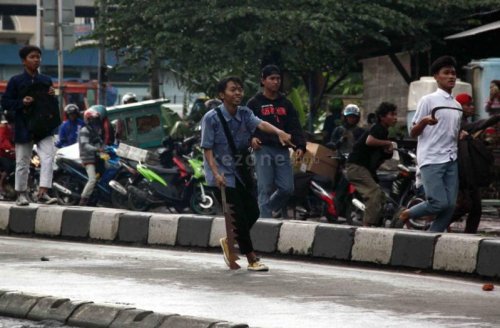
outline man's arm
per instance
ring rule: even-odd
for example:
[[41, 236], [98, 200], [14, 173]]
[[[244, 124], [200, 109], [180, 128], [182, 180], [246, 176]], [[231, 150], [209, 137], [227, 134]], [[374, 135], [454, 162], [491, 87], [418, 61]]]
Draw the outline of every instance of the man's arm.
[[56, 144], [54, 145], [58, 148], [61, 148], [63, 144], [65, 144], [67, 140], [66, 139], [66, 133], [67, 135], [66, 129], [67, 125], [63, 123], [60, 127], [58, 136], [58, 140]]
[[297, 111], [296, 110], [291, 102], [287, 100], [286, 105], [288, 108], [288, 115], [287, 119], [285, 123], [286, 131], [292, 135], [293, 141], [296, 146], [296, 148], [302, 150], [302, 154], [306, 149], [306, 139], [302, 127], [301, 127]]
[[389, 140], [378, 139], [370, 134], [370, 136], [369, 134], [366, 141], [366, 145], [373, 147], [392, 147], [392, 142]]
[[295, 147], [291, 140], [291, 135], [277, 128], [271, 124], [267, 122], [263, 121], [261, 121], [257, 126], [258, 129], [264, 132], [277, 135], [282, 145], [288, 145], [294, 147]]
[[438, 123], [437, 119], [433, 119], [430, 115], [422, 118], [418, 123], [414, 124], [410, 132], [410, 136], [414, 138], [418, 137], [424, 130], [427, 126], [428, 125], [434, 125]]
[[218, 169], [212, 149], [204, 149], [204, 156], [210, 168], [218, 186], [221, 187], [226, 185], [226, 182], [224, 176], [219, 174]]

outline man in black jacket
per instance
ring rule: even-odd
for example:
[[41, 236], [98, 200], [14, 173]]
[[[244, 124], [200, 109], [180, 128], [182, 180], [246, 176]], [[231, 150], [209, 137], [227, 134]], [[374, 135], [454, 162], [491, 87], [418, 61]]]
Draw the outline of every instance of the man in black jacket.
[[[257, 176], [258, 200], [261, 218], [268, 218], [273, 217], [273, 210], [276, 217], [286, 204], [294, 189], [293, 181], [293, 172], [288, 147], [282, 145], [275, 135], [266, 134], [256, 130], [251, 142], [255, 157], [255, 168]], [[290, 101], [280, 93], [281, 77], [279, 68], [274, 65], [267, 65], [261, 71], [261, 84], [264, 90], [251, 98], [247, 104], [257, 117], [292, 135], [292, 141], [296, 146], [296, 157], [301, 158], [305, 152], [306, 144], [305, 138], [295, 109]]]
[[54, 130], [61, 124], [58, 109], [58, 103], [52, 83], [51, 78], [38, 72], [41, 61], [41, 49], [35, 46], [27, 45], [18, 52], [24, 67], [24, 72], [9, 79], [5, 93], [2, 98], [2, 107], [14, 116], [15, 124], [15, 140], [16, 164], [15, 187], [18, 197], [15, 203], [20, 206], [25, 206], [29, 204], [29, 198], [27, 194], [29, 170], [33, 144], [37, 144], [37, 151], [41, 161], [40, 182], [37, 202], [51, 205], [58, 200], [51, 197], [46, 192], [52, 187], [53, 167], [53, 161], [55, 153], [54, 136]]

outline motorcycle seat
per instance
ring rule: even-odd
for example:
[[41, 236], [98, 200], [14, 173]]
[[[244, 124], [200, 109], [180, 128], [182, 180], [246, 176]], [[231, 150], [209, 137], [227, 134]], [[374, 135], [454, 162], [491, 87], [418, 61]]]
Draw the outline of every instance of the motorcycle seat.
[[175, 167], [171, 168], [166, 168], [159, 166], [154, 166], [148, 165], [148, 169], [149, 168], [152, 170], [157, 173], [171, 175], [175, 174], [179, 174], [179, 169]]
[[385, 181], [392, 181], [396, 180], [399, 174], [399, 171], [378, 171], [377, 174], [378, 179], [382, 182]]

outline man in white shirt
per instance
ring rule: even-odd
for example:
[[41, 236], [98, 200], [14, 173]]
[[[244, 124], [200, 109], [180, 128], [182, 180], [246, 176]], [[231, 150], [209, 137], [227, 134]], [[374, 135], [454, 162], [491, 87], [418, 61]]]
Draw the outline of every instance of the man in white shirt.
[[454, 58], [449, 56], [443, 56], [434, 61], [431, 67], [431, 71], [438, 85], [438, 89], [434, 93], [424, 96], [419, 102], [416, 113], [413, 119], [413, 126], [411, 132], [411, 137], [418, 137], [417, 154], [417, 160], [427, 200], [409, 209], [403, 211], [399, 217], [403, 222], [411, 218], [416, 218], [431, 215], [436, 217], [428, 230], [434, 232], [442, 232], [446, 230], [450, 222], [455, 206], [458, 190], [457, 144], [459, 136], [462, 111], [449, 109], [443, 109], [436, 112], [435, 119], [431, 115], [432, 109], [439, 106], [451, 107], [461, 109], [460, 105], [451, 94], [456, 82], [456, 62]]

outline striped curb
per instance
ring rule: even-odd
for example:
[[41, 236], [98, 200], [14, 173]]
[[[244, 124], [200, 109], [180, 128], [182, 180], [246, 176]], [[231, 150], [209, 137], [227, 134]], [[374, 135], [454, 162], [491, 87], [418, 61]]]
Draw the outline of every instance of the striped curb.
[[81, 301], [74, 301], [64, 298], [0, 290], [0, 315], [37, 321], [48, 320], [53, 320], [76, 327], [95, 328], [181, 328], [189, 327], [208, 328], [248, 328], [247, 324], [229, 322], [221, 320], [172, 314], [165, 314], [128, 307], [103, 304]]
[[[361, 227], [290, 220], [261, 219], [256, 222], [250, 233], [256, 252], [286, 254], [346, 261], [371, 263], [382, 265], [472, 274], [500, 279], [500, 238], [461, 234], [429, 233], [418, 231]], [[7, 233], [50, 236], [85, 239], [96, 241], [115, 241], [140, 244], [210, 248], [219, 248], [219, 238], [225, 236], [225, 227], [224, 218], [182, 214], [182, 215], [135, 212], [101, 208], [44, 206], [32, 205], [25, 207], [19, 207], [9, 203], [0, 203], [0, 232]]]

